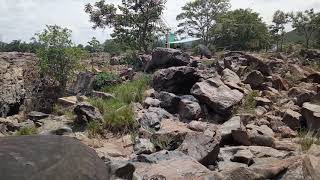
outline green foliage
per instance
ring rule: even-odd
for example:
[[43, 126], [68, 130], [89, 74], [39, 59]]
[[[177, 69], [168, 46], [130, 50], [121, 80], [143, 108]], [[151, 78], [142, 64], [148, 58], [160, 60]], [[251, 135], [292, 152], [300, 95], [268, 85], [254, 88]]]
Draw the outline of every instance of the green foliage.
[[141, 1], [131, 0], [123, 0], [121, 4], [117, 7], [113, 4], [106, 4], [104, 0], [100, 0], [93, 5], [87, 4], [84, 11], [90, 15], [90, 21], [94, 24], [93, 28], [98, 28], [113, 27], [115, 32], [111, 35], [119, 42], [127, 42], [130, 47], [141, 50], [148, 51], [148, 50], [152, 43], [152, 38], [154, 33], [158, 32], [161, 28], [156, 26], [157, 22], [160, 20], [160, 16], [164, 8], [165, 0], [156, 0], [158, 1], [150, 0]]
[[202, 38], [204, 44], [207, 45], [211, 40], [210, 32], [216, 25], [219, 16], [225, 13], [230, 7], [230, 0], [194, 0], [196, 1], [189, 2], [184, 6], [182, 8], [182, 13], [178, 15], [176, 19], [179, 21], [183, 21], [177, 26], [181, 28], [178, 31], [179, 34], [186, 34], [190, 36], [198, 37]]
[[138, 62], [137, 61], [138, 57], [137, 56], [137, 52], [135, 51], [127, 51], [124, 55], [124, 56], [121, 61], [120, 63], [122, 64], [136, 66]]
[[262, 20], [258, 13], [252, 12], [252, 9], [238, 9], [236, 10], [227, 12], [226, 14], [219, 19], [220, 25], [212, 31], [213, 35], [217, 36], [216, 40], [216, 44], [221, 47], [224, 47], [228, 49], [237, 50], [259, 50], [270, 46], [270, 36], [266, 24], [262, 22]]
[[94, 89], [96, 90], [100, 90], [105, 87], [111, 86], [115, 84], [120, 81], [120, 77], [118, 75], [111, 73], [106, 72], [102, 72], [98, 74], [95, 79], [94, 84]]
[[[285, 26], [289, 21], [289, 14], [284, 13], [283, 11], [278, 10], [274, 13], [273, 17], [273, 21], [272, 21], [274, 24], [270, 26], [271, 31], [270, 31], [273, 37], [273, 39], [276, 43], [277, 45], [277, 51], [281, 51], [283, 50], [283, 46], [285, 34]], [[280, 42], [280, 46], [279, 44]]]
[[292, 26], [299, 34], [304, 36], [305, 42], [305, 47], [308, 48], [310, 47], [310, 41], [314, 34], [318, 31], [320, 31], [320, 13], [315, 13], [313, 9], [312, 9], [302, 12], [302, 11], [295, 13], [291, 13], [290, 15], [292, 19]]
[[142, 102], [143, 98], [143, 93], [148, 87], [150, 83], [151, 77], [147, 75], [142, 75], [142, 76], [140, 79], [133, 81], [126, 82], [120, 85], [118, 85], [111, 87], [106, 87], [103, 91], [111, 93], [115, 95], [120, 101], [128, 104], [132, 102]]
[[92, 137], [97, 137], [102, 131], [102, 127], [100, 123], [96, 121], [91, 121], [90, 123], [89, 121], [87, 128], [89, 132], [89, 136]]
[[313, 144], [315, 144], [320, 145], [320, 140], [316, 135], [314, 132], [310, 131], [301, 130], [298, 134], [298, 136], [299, 138], [297, 143], [300, 144], [301, 150], [304, 152], [309, 150]]
[[18, 136], [22, 136], [33, 135], [38, 134], [37, 128], [35, 127], [24, 127], [22, 128], [18, 131], [16, 135]]
[[85, 49], [89, 52], [92, 53], [102, 52], [103, 51], [103, 47], [98, 40], [94, 37], [93, 37], [91, 41], [88, 42], [88, 47], [87, 45]]
[[237, 112], [242, 113], [247, 113], [254, 114], [255, 112], [256, 104], [255, 97], [259, 97], [260, 95], [259, 91], [251, 91], [249, 94], [244, 97], [242, 104], [239, 108], [238, 106]]
[[75, 72], [80, 66], [80, 60], [86, 56], [86, 52], [79, 48], [73, 47], [71, 39], [71, 31], [65, 28], [60, 27], [55, 25], [56, 26], [49, 26], [41, 33], [36, 34], [35, 40], [41, 44], [41, 48], [38, 49], [37, 54], [39, 60], [38, 65], [39, 69], [42, 74], [50, 77], [58, 82], [59, 82], [61, 89], [64, 91], [68, 80], [73, 76]]
[[[104, 122], [103, 126], [108, 129], [114, 132], [130, 132], [134, 131], [137, 127], [137, 123], [135, 119], [132, 104], [134, 102], [141, 102], [143, 99], [143, 92], [149, 87], [150, 77], [146, 75], [142, 75], [140, 79], [133, 81], [127, 82], [123, 84], [105, 88], [104, 91], [114, 94], [116, 98], [110, 100], [94, 99], [90, 99], [90, 103], [94, 106], [98, 108], [101, 113], [102, 113], [104, 118]], [[92, 128], [97, 130], [97, 127]]]
[[131, 47], [125, 43], [117, 42], [116, 40], [110, 39], [108, 40], [106, 40], [103, 45], [104, 51], [105, 52], [110, 53], [112, 55], [117, 55], [117, 56], [122, 54], [122, 53], [127, 51], [133, 48]]
[[23, 42], [19, 41], [21, 40], [13, 40], [12, 42], [8, 43], [0, 42], [0, 52], [21, 52], [32, 53], [36, 53], [36, 50], [39, 48], [40, 44], [35, 42], [29, 42], [31, 43]]

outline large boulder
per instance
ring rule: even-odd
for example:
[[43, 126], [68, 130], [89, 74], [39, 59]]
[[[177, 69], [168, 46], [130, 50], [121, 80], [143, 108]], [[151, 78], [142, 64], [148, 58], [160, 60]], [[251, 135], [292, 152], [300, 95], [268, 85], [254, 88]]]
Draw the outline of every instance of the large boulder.
[[200, 44], [199, 46], [198, 44], [198, 49], [202, 59], [202, 56], [204, 56], [209, 59], [213, 58], [212, 57], [212, 53], [207, 46], [206, 46], [202, 44]]
[[213, 165], [217, 159], [220, 147], [220, 143], [221, 137], [220, 133], [215, 129], [211, 128], [213, 129], [207, 129], [206, 131], [202, 132], [194, 132], [188, 133], [185, 137], [184, 141], [178, 149], [180, 151], [186, 154], [187, 155], [192, 157], [199, 161], [201, 164], [206, 165]]
[[157, 99], [160, 100], [160, 107], [165, 109], [166, 110], [171, 113], [177, 113], [177, 106], [179, 105], [180, 99], [179, 97], [174, 94], [162, 91], [163, 92], [158, 93], [156, 96]]
[[37, 72], [34, 70], [36, 59], [35, 54], [25, 53], [9, 52], [11, 53], [0, 53], [0, 117], [5, 117], [14, 115], [19, 113], [26, 97], [31, 94], [32, 89], [36, 87], [31, 86], [31, 81], [35, 80], [33, 75]]
[[148, 64], [145, 70], [148, 72], [156, 69], [166, 68], [176, 66], [185, 66], [189, 64], [190, 62], [190, 56], [187, 54], [179, 50], [167, 48], [162, 48], [158, 47], [160, 48], [155, 48], [152, 53], [152, 59]]
[[188, 179], [203, 179], [211, 173], [207, 168], [199, 163], [194, 159], [180, 152], [176, 151], [162, 151], [149, 155], [140, 155], [132, 161], [136, 169], [136, 174], [143, 179], [175, 179], [179, 180]]
[[60, 180], [64, 179], [73, 180], [105, 180], [110, 178], [107, 170], [107, 166], [103, 162], [92, 149], [84, 145], [75, 139], [67, 137], [53, 136], [25, 136], [23, 137], [8, 137], [0, 138], [0, 142], [1, 146], [0, 151], [0, 169], [1, 179], [12, 180], [42, 180], [46, 179], [55, 180]]
[[77, 116], [77, 123], [83, 124], [88, 123], [94, 121], [101, 122], [103, 121], [103, 117], [99, 110], [95, 107], [90, 104], [91, 103], [85, 102], [79, 102], [74, 109], [74, 112]]
[[178, 113], [182, 119], [190, 121], [191, 120], [195, 120], [199, 119], [200, 116], [202, 111], [201, 108], [201, 107], [197, 99], [194, 97], [190, 95], [186, 95], [180, 97], [181, 100], [178, 106]]
[[162, 69], [158, 71], [154, 74], [153, 81], [153, 86], [156, 91], [164, 91], [177, 94], [189, 94], [192, 87], [199, 79], [199, 77], [196, 73], [196, 69], [191, 67], [183, 66], [181, 67], [173, 67], [165, 69]]
[[161, 108], [153, 107], [149, 107], [149, 108], [145, 110], [141, 110], [138, 114], [142, 114], [137, 118], [139, 123], [140, 123], [143, 128], [149, 130], [149, 129], [154, 130], [159, 130], [161, 126], [161, 122], [162, 120], [171, 118], [172, 116], [170, 113], [165, 110]]
[[263, 74], [259, 71], [255, 70], [251, 72], [246, 76], [246, 77], [244, 81], [244, 83], [249, 84], [252, 88], [256, 89], [262, 86], [262, 82], [263, 84], [265, 80], [264, 81], [264, 77]]
[[80, 94], [83, 95], [90, 95], [92, 93], [93, 89], [93, 84], [95, 79], [95, 75], [92, 73], [88, 72], [85, 72], [78, 74], [76, 82], [73, 85], [70, 91], [74, 95]]
[[302, 115], [306, 121], [306, 122], [308, 129], [315, 131], [319, 131], [320, 127], [320, 106], [318, 105], [307, 102], [303, 104], [302, 111]]
[[243, 94], [237, 90], [232, 90], [221, 81], [220, 79], [216, 78], [212, 78], [198, 83], [197, 83], [192, 87], [191, 92], [191, 94], [198, 98], [200, 102], [202, 102], [206, 104], [212, 109], [216, 112], [222, 115], [228, 114], [234, 105], [238, 104], [242, 99], [243, 98]]

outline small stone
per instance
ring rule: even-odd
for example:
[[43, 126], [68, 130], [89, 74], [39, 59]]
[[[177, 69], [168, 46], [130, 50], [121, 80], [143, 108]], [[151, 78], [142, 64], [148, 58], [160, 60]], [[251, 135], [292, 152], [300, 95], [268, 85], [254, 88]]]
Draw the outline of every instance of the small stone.
[[231, 161], [236, 162], [243, 163], [249, 165], [253, 164], [253, 160], [254, 156], [251, 152], [250, 150], [239, 150], [233, 157], [231, 160]]

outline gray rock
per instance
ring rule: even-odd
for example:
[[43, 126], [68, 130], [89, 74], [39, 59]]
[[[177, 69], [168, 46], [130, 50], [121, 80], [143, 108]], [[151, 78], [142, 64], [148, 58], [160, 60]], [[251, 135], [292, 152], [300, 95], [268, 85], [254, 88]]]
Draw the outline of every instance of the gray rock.
[[243, 163], [249, 165], [253, 164], [254, 162], [253, 160], [254, 156], [251, 152], [250, 150], [239, 150], [231, 159], [231, 161], [236, 162]]
[[143, 128], [148, 129], [159, 130], [161, 126], [160, 124], [163, 119], [167, 119], [171, 117], [172, 115], [165, 110], [161, 108], [149, 107], [143, 114], [141, 118], [139, 119], [138, 120]]
[[48, 114], [47, 114], [40, 112], [33, 111], [28, 114], [28, 118], [33, 121], [37, 121], [48, 117], [50, 115]]
[[149, 155], [140, 155], [133, 159], [133, 163], [136, 168], [136, 174], [141, 177], [145, 179], [199, 179], [203, 179], [211, 173], [206, 167], [202, 165], [192, 158], [186, 155], [181, 152], [175, 151], [162, 151]]
[[233, 106], [237, 104], [242, 100], [243, 96], [243, 94], [237, 90], [231, 90], [227, 85], [223, 84], [221, 80], [217, 78], [213, 78], [197, 83], [193, 86], [191, 90], [191, 94], [198, 98], [200, 102], [207, 104], [208, 106], [216, 112], [223, 115], [228, 114], [231, 110]]
[[212, 165], [216, 162], [218, 155], [220, 146], [219, 145], [221, 140], [221, 136], [218, 132], [218, 131], [207, 129], [204, 133], [196, 132], [188, 133], [180, 147], [179, 146], [178, 151], [185, 153], [185, 154], [194, 158], [204, 165]]
[[126, 179], [130, 180], [133, 179], [134, 175], [135, 168], [133, 164], [129, 162], [125, 161], [113, 160], [108, 159], [104, 159], [106, 166], [106, 171], [110, 174], [109, 179]]
[[149, 97], [147, 97], [144, 101], [143, 103], [144, 107], [148, 108], [151, 107], [160, 107], [161, 100], [160, 102], [160, 100]]
[[183, 66], [181, 67], [173, 67], [165, 69], [162, 69], [158, 71], [154, 74], [153, 81], [153, 86], [156, 91], [164, 91], [177, 94], [189, 94], [192, 87], [199, 79], [200, 78], [196, 73], [196, 69], [191, 67]]
[[199, 121], [191, 121], [187, 126], [188, 128], [194, 131], [203, 132], [209, 127], [208, 123]]
[[78, 103], [74, 109], [74, 111], [77, 116], [77, 123], [84, 124], [84, 123], [88, 123], [92, 121], [96, 121], [101, 122], [103, 121], [103, 118], [101, 114], [97, 108], [93, 106], [89, 103], [85, 102], [80, 102], [82, 103]]
[[92, 91], [92, 96], [96, 98], [99, 98], [105, 100], [115, 99], [114, 95], [108, 93], [97, 91]]
[[151, 154], [155, 152], [156, 150], [154, 146], [149, 139], [143, 139], [139, 138], [141, 139], [137, 139], [135, 143], [134, 148], [135, 154], [139, 155], [140, 154]]
[[313, 104], [306, 102], [308, 103], [304, 103], [302, 109], [302, 115], [306, 121], [307, 126], [309, 130], [314, 131], [318, 131], [320, 128], [320, 106], [315, 104]]
[[167, 48], [155, 48], [152, 53], [152, 58], [150, 62], [148, 64], [145, 70], [148, 72], [157, 69], [166, 68], [176, 66], [185, 66], [189, 64], [190, 62], [190, 56], [187, 54], [179, 50]]
[[173, 113], [177, 113], [178, 109], [179, 108], [177, 108], [180, 102], [180, 98], [177, 96], [175, 94], [162, 91], [156, 95], [156, 98], [161, 101], [160, 103], [160, 107], [163, 108], [169, 112], [175, 114]]
[[240, 129], [242, 126], [241, 118], [238, 116], [236, 116], [234, 117], [222, 124], [220, 128], [219, 129], [221, 133], [222, 139], [222, 144], [228, 144], [233, 143], [232, 132], [234, 130]]
[[260, 87], [261, 87], [262, 83], [264, 83], [264, 77], [262, 73], [259, 71], [255, 70], [251, 72], [246, 76], [246, 77], [244, 81], [244, 83], [249, 84], [252, 88], [256, 89]]
[[19, 137], [4, 137], [0, 139], [1, 148], [0, 153], [1, 178], [11, 180], [31, 180], [29, 179], [40, 180], [49, 179], [56, 180], [61, 179], [76, 180], [89, 180], [87, 179], [104, 180], [109, 179], [110, 174], [109, 174], [104, 163], [91, 148], [84, 145], [78, 141], [72, 138], [61, 136], [23, 136]]
[[285, 113], [283, 118], [282, 121], [283, 122], [289, 127], [294, 130], [299, 130], [297, 129], [301, 128], [302, 122], [302, 116], [301, 114], [290, 109], [287, 109]]
[[200, 44], [199, 46], [198, 44], [199, 53], [200, 51], [201, 58], [202, 60], [202, 56], [204, 56], [209, 59], [213, 58], [212, 57], [212, 53], [207, 46], [206, 46], [202, 44]]
[[199, 119], [200, 116], [202, 111], [201, 108], [200, 104], [199, 104], [197, 99], [192, 96], [182, 96], [180, 97], [181, 101], [179, 103], [178, 108], [178, 112], [181, 118], [187, 120], [195, 120]]
[[93, 90], [93, 86], [94, 78], [95, 78], [94, 74], [93, 74], [89, 72], [84, 72], [79, 74], [78, 74], [76, 82], [73, 85], [70, 91], [74, 95], [80, 94], [83, 95], [89, 95], [91, 94]]
[[229, 82], [230, 83], [238, 84], [241, 83], [241, 80], [239, 76], [234, 72], [229, 69], [224, 69], [222, 72], [222, 81], [225, 83]]

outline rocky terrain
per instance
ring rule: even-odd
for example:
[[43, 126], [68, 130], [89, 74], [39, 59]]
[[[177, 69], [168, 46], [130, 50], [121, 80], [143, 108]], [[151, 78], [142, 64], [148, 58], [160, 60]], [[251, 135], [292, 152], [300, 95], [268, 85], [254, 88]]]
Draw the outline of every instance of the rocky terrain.
[[[120, 74], [123, 81], [135, 80], [136, 69], [152, 74], [152, 82], [149, 89], [144, 93], [143, 102], [133, 104], [134, 116], [139, 128], [133, 134], [114, 134], [105, 131], [103, 136], [90, 136], [86, 127], [86, 123], [103, 121], [103, 112], [88, 102], [85, 96], [103, 99], [113, 99], [115, 95], [91, 90], [95, 75], [89, 72], [81, 73], [70, 91], [71, 97], [60, 98], [58, 102], [66, 110], [71, 110], [76, 116], [61, 115], [47, 111], [54, 100], [55, 86], [46, 81], [40, 81], [34, 68], [35, 58], [33, 54], [8, 53], [0, 53], [0, 130], [1, 136], [13, 136], [25, 128], [36, 129], [39, 135], [56, 135], [72, 137], [75, 144], [79, 141], [93, 149], [104, 162], [103, 166], [96, 158], [96, 154], [85, 148], [74, 152], [76, 156], [87, 156], [90, 160], [82, 159], [78, 161], [84, 166], [78, 169], [89, 168], [83, 172], [92, 178], [92, 171], [87, 170], [95, 166], [99, 177], [92, 179], [141, 179], [145, 180], [168, 179], [256, 180], [260, 179], [297, 180], [307, 179], [314, 180], [320, 179], [320, 148], [317, 136], [320, 126], [320, 106], [319, 102], [320, 73], [314, 63], [319, 61], [317, 51], [304, 52], [303, 56], [286, 55], [281, 53], [263, 54], [240, 52], [228, 52], [205, 63], [177, 50], [172, 49], [156, 48], [151, 55], [139, 55], [140, 66], [133, 68], [120, 68]], [[21, 145], [21, 148], [27, 149], [31, 146], [46, 146], [42, 143], [37, 144], [33, 143]], [[48, 159], [48, 166], [55, 166], [56, 160]], [[101, 168], [106, 164], [106, 175], [101, 175]], [[69, 153], [66, 157], [66, 164], [73, 160]], [[9, 148], [4, 150], [0, 147], [1, 153], [13, 150]], [[101, 63], [95, 69], [100, 69], [105, 65]], [[111, 64], [118, 67], [115, 58]], [[9, 141], [11, 137], [6, 137], [3, 141]], [[19, 147], [19, 141], [13, 145]], [[65, 169], [71, 168], [64, 164]], [[77, 149], [71, 145], [70, 149]], [[70, 138], [63, 141], [72, 141]], [[86, 162], [92, 165], [88, 167]], [[62, 152], [59, 156], [64, 157]]]

